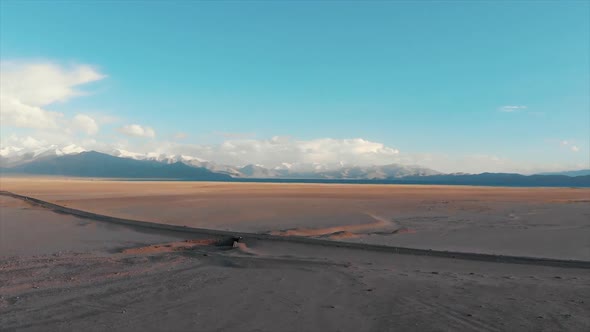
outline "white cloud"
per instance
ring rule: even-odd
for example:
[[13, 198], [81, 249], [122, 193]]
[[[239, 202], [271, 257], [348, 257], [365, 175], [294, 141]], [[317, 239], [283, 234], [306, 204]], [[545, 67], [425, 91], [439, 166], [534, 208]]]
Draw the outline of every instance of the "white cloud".
[[[248, 164], [258, 164], [270, 168], [290, 168], [302, 171], [320, 168], [331, 169], [342, 165], [351, 166], [382, 165], [396, 163], [408, 165], [418, 165], [444, 172], [466, 172], [470, 173], [493, 172], [513, 172], [529, 174], [547, 171], [558, 171], [588, 168], [588, 161], [579, 154], [567, 162], [559, 161], [533, 161], [529, 159], [515, 160], [496, 155], [481, 154], [465, 155], [451, 155], [440, 153], [401, 153], [396, 149], [381, 143], [360, 138], [348, 139], [323, 138], [308, 140], [299, 140], [288, 137], [275, 137], [268, 139], [242, 139], [228, 140], [218, 144], [201, 145], [197, 144], [182, 144], [176, 141], [140, 140], [121, 140], [114, 142], [101, 142], [94, 139], [76, 139], [66, 134], [44, 132], [38, 136], [4, 136], [0, 143], [1, 152], [7, 154], [26, 151], [41, 151], [49, 147], [68, 151], [67, 146], [74, 144], [76, 149], [94, 150], [112, 154], [115, 149], [125, 150], [125, 155], [179, 155], [192, 156], [198, 159], [212, 161], [218, 164], [241, 166]], [[584, 150], [568, 141], [567, 149], [573, 151]]]
[[84, 132], [89, 135], [94, 135], [98, 133], [99, 127], [96, 120], [91, 117], [87, 115], [81, 114], [77, 114], [72, 121], [72, 127], [75, 129], [80, 130]]
[[522, 110], [527, 109], [527, 106], [521, 105], [504, 105], [506, 106], [502, 106], [498, 109], [502, 112], [516, 112]]
[[559, 161], [536, 161], [524, 158], [519, 160], [504, 157], [495, 155], [484, 154], [454, 155], [450, 155], [439, 153], [435, 153], [413, 154], [411, 153], [400, 156], [400, 162], [404, 164], [415, 164], [434, 169], [441, 172], [450, 173], [462, 172], [469, 173], [495, 172], [510, 173], [533, 174], [543, 172], [548, 172], [580, 169], [585, 168], [589, 166], [581, 160]]
[[62, 66], [52, 63], [36, 63], [8, 62], [4, 61], [0, 64], [2, 71], [2, 88], [3, 92], [16, 98], [27, 104], [38, 105], [47, 105], [59, 101], [63, 102], [75, 96], [83, 94], [83, 92], [75, 89], [76, 86], [102, 79], [105, 77], [90, 66], [86, 65], [76, 65], [68, 67]]
[[0, 94], [0, 124], [3, 126], [11, 126], [25, 128], [32, 128], [41, 129], [45, 128], [54, 129], [58, 127], [57, 120], [64, 115], [62, 113], [47, 111], [39, 107], [22, 103], [20, 100]]
[[0, 119], [2, 126], [10, 126], [23, 128], [52, 129], [58, 128], [58, 121], [64, 114], [44, 109], [47, 106], [58, 102], [62, 102], [83, 94], [77, 87], [84, 84], [102, 79], [106, 77], [88, 65], [77, 65], [66, 67], [52, 63], [44, 62], [33, 63], [2, 61], [0, 65]]
[[577, 152], [581, 149], [575, 144], [577, 142], [574, 140], [570, 141], [566, 140], [562, 140], [558, 143], [560, 144], [562, 148], [568, 149], [573, 152]]
[[359, 138], [351, 139], [339, 139], [325, 138], [309, 140], [298, 140], [287, 137], [281, 137], [277, 136], [270, 139], [241, 139], [227, 140], [220, 144], [212, 145], [196, 145], [169, 143], [159, 144], [158, 146], [144, 147], [158, 153], [181, 154], [196, 156], [200, 158], [231, 165], [259, 164], [269, 167], [278, 167], [284, 163], [293, 164], [323, 164], [329, 166], [334, 166], [342, 163], [350, 165], [366, 165], [395, 163], [398, 159], [399, 150], [380, 143]]
[[32, 150], [37, 149], [49, 145], [48, 141], [41, 139], [37, 139], [30, 136], [20, 137], [13, 135], [8, 138], [8, 143], [20, 149]]
[[33, 135], [25, 135], [21, 136], [14, 134], [3, 136], [0, 142], [0, 147], [9, 150], [18, 150], [22, 152], [27, 152], [47, 149], [48, 148], [59, 148], [67, 150], [73, 146], [79, 147], [85, 150], [109, 151], [111, 145], [103, 142], [98, 142], [94, 139], [89, 139], [74, 137], [66, 133], [43, 131], [38, 131]]
[[[287, 164], [295, 167], [305, 165], [323, 165], [328, 168], [343, 165], [375, 165], [399, 162], [399, 151], [382, 143], [374, 142], [360, 138], [350, 139], [341, 139], [325, 138], [309, 140], [298, 140], [287, 137], [275, 137], [268, 139], [247, 139], [227, 140], [220, 144], [205, 145], [191, 144], [182, 144], [175, 142], [162, 142], [154, 140], [137, 142], [133, 141], [129, 142], [121, 141], [108, 144], [98, 143], [94, 140], [72, 140], [68, 135], [58, 136], [45, 136], [41, 139], [35, 139], [31, 137], [18, 137], [14, 135], [1, 142], [3, 146], [9, 146], [18, 148], [35, 149], [49, 145], [65, 146], [73, 143], [87, 150], [94, 149], [109, 153], [116, 149], [128, 150], [134, 153], [149, 154], [188, 155], [222, 164], [236, 165], [259, 164], [269, 167], [283, 167]], [[119, 129], [129, 135], [153, 137], [155, 135], [151, 128], [138, 125], [129, 125]]]
[[136, 124], [129, 124], [131, 125], [126, 125], [120, 128], [119, 127], [119, 132], [129, 136], [144, 137], [152, 138], [155, 137], [155, 132], [151, 127], [143, 126]]

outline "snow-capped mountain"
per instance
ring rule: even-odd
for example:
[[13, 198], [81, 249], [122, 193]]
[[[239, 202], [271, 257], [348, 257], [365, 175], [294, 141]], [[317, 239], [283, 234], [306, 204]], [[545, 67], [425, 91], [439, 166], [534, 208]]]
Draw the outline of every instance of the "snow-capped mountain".
[[239, 169], [244, 177], [271, 178], [275, 177], [301, 179], [355, 179], [393, 179], [408, 176], [424, 176], [440, 174], [439, 172], [418, 166], [410, 166], [395, 164], [375, 166], [330, 166], [314, 164], [309, 165], [292, 165], [289, 167], [277, 167], [273, 169], [269, 169], [259, 165], [248, 165]]
[[272, 178], [276, 177], [280, 174], [280, 170], [275, 170], [266, 168], [261, 165], [250, 164], [239, 168], [237, 170], [241, 175], [241, 177], [258, 178]]
[[183, 155], [171, 155], [153, 152], [149, 153], [138, 153], [120, 149], [114, 149], [110, 154], [118, 157], [139, 160], [147, 160], [156, 161], [168, 164], [180, 162], [193, 167], [202, 167], [214, 172], [226, 173], [234, 177], [240, 177], [241, 175], [239, 171], [234, 167], [226, 165], [222, 165], [193, 156]]
[[[282, 163], [278, 166], [270, 168], [263, 165], [251, 164], [240, 166], [235, 166], [220, 164], [193, 156], [152, 152], [148, 153], [141, 153], [120, 149], [115, 149], [106, 153], [112, 156], [127, 159], [150, 161], [154, 161], [165, 164], [171, 164], [180, 163], [197, 168], [204, 168], [213, 172], [227, 174], [235, 178], [280, 178], [303, 179], [393, 179], [408, 176], [421, 176], [441, 174], [433, 170], [417, 166], [409, 166], [396, 164], [377, 166], [355, 166], [345, 165], [341, 163], [329, 165], [314, 163]], [[59, 147], [55, 145], [33, 149], [26, 149], [15, 147], [3, 147], [0, 151], [0, 166], [4, 168], [12, 167], [28, 163], [36, 160], [61, 156], [78, 154], [87, 150], [75, 145]]]
[[117, 157], [124, 158], [140, 160], [145, 158], [145, 154], [127, 151], [128, 150], [118, 149], [114, 149], [108, 154], [110, 154]]
[[12, 167], [44, 158], [48, 158], [67, 155], [76, 154], [87, 151], [88, 150], [76, 145], [72, 144], [67, 146], [59, 147], [56, 145], [50, 145], [50, 146], [32, 149], [27, 149], [8, 146], [0, 149], [0, 167]]
[[92, 151], [87, 151], [83, 148], [75, 145], [60, 147], [52, 145], [44, 148], [26, 149], [15, 147], [4, 147], [0, 149], [0, 166], [3, 174], [35, 174], [90, 177], [205, 180], [210, 181], [230, 181], [237, 178], [266, 179], [291, 179], [295, 181], [375, 181], [379, 183], [435, 184], [475, 185], [566, 186], [590, 187], [590, 175], [575, 176], [557, 175], [526, 175], [505, 173], [492, 173], [470, 174], [461, 173], [443, 174], [428, 168], [395, 164], [375, 166], [355, 166], [340, 164], [325, 165], [321, 164], [291, 164], [283, 163], [276, 167], [271, 168], [255, 164], [240, 166], [229, 166], [184, 155], [169, 155], [158, 153], [138, 153], [122, 150], [112, 151], [108, 154]]
[[173, 155], [161, 153], [153, 152], [145, 153], [141, 153], [133, 152], [122, 149], [113, 149], [109, 154], [119, 157], [140, 160], [150, 160], [157, 161], [165, 163], [170, 164], [178, 162], [182, 162], [186, 163], [194, 161], [201, 162], [207, 161], [197, 157], [182, 155]]
[[27, 154], [31, 155], [35, 157], [48, 156], [57, 155], [55, 156], [60, 156], [68, 154], [75, 154], [80, 153], [86, 151], [86, 149], [73, 144], [62, 147], [58, 147], [57, 145], [50, 145], [50, 146], [32, 149], [28, 149], [10, 146], [1, 148], [0, 151], [0, 156], [7, 158], [16, 157], [21, 156]]
[[4, 169], [3, 172], [17, 174], [28, 174], [51, 175], [85, 177], [139, 179], [175, 179], [215, 181], [227, 181], [233, 179], [228, 175], [210, 171], [204, 168], [194, 167], [178, 162], [170, 164], [149, 160], [140, 160], [118, 157], [94, 151], [85, 151], [83, 152], [37, 159], [20, 165]]

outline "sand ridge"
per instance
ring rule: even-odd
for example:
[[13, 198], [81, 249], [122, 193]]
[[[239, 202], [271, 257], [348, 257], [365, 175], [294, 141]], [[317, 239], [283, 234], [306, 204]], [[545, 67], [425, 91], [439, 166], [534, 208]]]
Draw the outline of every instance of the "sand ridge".
[[404, 230], [394, 222], [370, 213], [365, 213], [375, 220], [369, 223], [354, 224], [348, 225], [340, 225], [323, 228], [298, 228], [276, 231], [270, 231], [268, 234], [284, 236], [308, 236], [312, 237], [317, 236], [335, 238], [344, 238], [359, 237], [360, 235], [377, 234], [393, 234]]
[[197, 239], [193, 240], [186, 240], [177, 242], [161, 243], [151, 245], [147, 246], [141, 247], [128, 248], [121, 251], [121, 253], [126, 254], [149, 254], [169, 252], [180, 251], [193, 250], [199, 247], [212, 246], [216, 245], [221, 241], [218, 239]]

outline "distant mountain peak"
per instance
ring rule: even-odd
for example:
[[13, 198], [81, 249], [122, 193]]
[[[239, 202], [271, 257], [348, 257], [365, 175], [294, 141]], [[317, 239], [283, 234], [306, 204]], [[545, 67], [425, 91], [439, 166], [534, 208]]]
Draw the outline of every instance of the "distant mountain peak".
[[55, 156], [48, 158], [40, 158], [3, 170], [15, 173], [27, 174], [55, 175], [89, 177], [124, 178], [142, 178], [151, 179], [155, 178], [170, 179], [215, 180], [228, 180], [232, 178], [228, 175], [211, 171], [205, 168], [189, 166], [179, 161], [171, 164], [150, 160], [139, 160], [119, 157], [95, 151], [84, 151], [79, 153]]
[[[328, 180], [358, 180], [395, 181], [399, 179], [418, 181], [425, 179], [448, 182], [466, 181], [470, 183], [476, 179], [490, 179], [486, 182], [513, 180], [522, 175], [511, 173], [495, 173], [487, 172], [479, 174], [457, 173], [444, 174], [434, 170], [416, 165], [393, 164], [364, 166], [346, 164], [342, 162], [329, 164], [311, 163], [292, 163], [282, 162], [273, 167], [266, 167], [260, 164], [253, 163], [241, 166], [235, 166], [220, 164], [193, 156], [181, 154], [169, 154], [156, 152], [140, 153], [119, 149], [114, 149], [107, 153], [87, 150], [74, 144], [63, 146], [50, 145], [45, 147], [32, 149], [25, 149], [18, 147], [7, 146], [0, 149], [0, 167], [7, 169], [14, 169], [43, 160], [53, 160], [58, 157], [66, 157], [81, 156], [73, 159], [83, 164], [102, 163], [120, 159], [136, 162], [140, 161], [147, 162], [143, 164], [124, 164], [130, 167], [142, 167], [146, 165], [157, 168], [166, 165], [172, 165], [174, 169], [186, 171], [189, 175], [189, 170], [200, 169], [213, 173], [236, 178], [251, 178], [270, 179], [274, 178], [289, 179]], [[563, 175], [572, 177], [590, 175], [590, 169], [564, 172], [544, 173], [538, 175]]]
[[573, 177], [580, 176], [585, 176], [590, 175], [590, 169], [582, 169], [578, 170], [563, 171], [557, 172], [547, 172], [535, 174], [538, 175], [561, 175]]
[[[286, 179], [306, 181], [369, 181], [379, 183], [440, 184], [510, 186], [577, 186], [586, 187], [590, 186], [590, 175], [569, 176], [561, 175], [534, 175], [528, 176], [510, 173], [495, 173], [467, 174], [460, 173], [444, 174], [424, 167], [394, 164], [375, 166], [347, 166], [316, 169], [316, 165], [291, 165], [291, 168], [271, 169], [255, 164], [249, 164], [239, 168], [186, 158], [182, 156], [150, 159], [138, 159], [117, 156], [95, 151], [83, 151], [75, 146], [60, 148], [52, 147], [41, 151], [37, 154], [16, 149], [4, 149], [0, 159], [3, 173], [74, 176], [79, 177], [130, 178], [161, 179], [173, 179], [227, 181], [233, 178]], [[12, 153], [21, 158], [17, 164], [10, 164], [12, 159], [3, 157]]]

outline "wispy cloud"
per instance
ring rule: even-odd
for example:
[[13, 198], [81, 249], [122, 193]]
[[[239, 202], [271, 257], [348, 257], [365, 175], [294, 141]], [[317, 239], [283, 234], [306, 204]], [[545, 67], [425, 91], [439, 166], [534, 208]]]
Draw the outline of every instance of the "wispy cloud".
[[524, 105], [504, 105], [506, 106], [501, 106], [499, 109], [499, 111], [504, 112], [517, 112], [528, 108]]
[[575, 141], [562, 140], [558, 142], [562, 148], [568, 149], [573, 152], [579, 152], [580, 148], [576, 145]]

